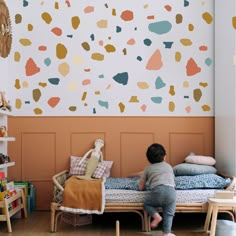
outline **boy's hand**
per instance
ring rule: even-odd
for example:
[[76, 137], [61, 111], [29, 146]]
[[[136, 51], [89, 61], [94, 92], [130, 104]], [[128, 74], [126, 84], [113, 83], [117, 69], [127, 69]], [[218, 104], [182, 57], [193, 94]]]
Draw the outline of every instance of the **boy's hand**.
[[139, 182], [139, 191], [143, 191], [145, 186], [146, 181], [145, 180], [141, 178]]

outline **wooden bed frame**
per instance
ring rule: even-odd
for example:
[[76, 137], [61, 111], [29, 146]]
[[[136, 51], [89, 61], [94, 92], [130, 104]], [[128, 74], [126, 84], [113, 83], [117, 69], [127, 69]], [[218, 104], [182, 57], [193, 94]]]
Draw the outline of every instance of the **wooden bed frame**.
[[[60, 209], [60, 203], [57, 199], [62, 199], [62, 195], [64, 190], [64, 184], [66, 180], [69, 176], [69, 170], [65, 170], [53, 176], [54, 194], [54, 199], [51, 205], [51, 232], [56, 232], [57, 228], [57, 223], [59, 216], [63, 213]], [[117, 202], [118, 203], [113, 202], [105, 203], [105, 207], [104, 212], [130, 212], [137, 213], [141, 217], [142, 227], [142, 231], [147, 232], [151, 232], [150, 223], [150, 218], [147, 214], [143, 207], [143, 203]], [[208, 205], [207, 201], [202, 203], [177, 203], [176, 209], [176, 213], [207, 213]], [[226, 206], [228, 207], [223, 207], [219, 209], [219, 212], [223, 212], [227, 213], [231, 216], [233, 221], [235, 221], [235, 209], [232, 207]], [[231, 184], [225, 190], [234, 190], [236, 187], [236, 178], [234, 177], [218, 174], [232, 179]]]

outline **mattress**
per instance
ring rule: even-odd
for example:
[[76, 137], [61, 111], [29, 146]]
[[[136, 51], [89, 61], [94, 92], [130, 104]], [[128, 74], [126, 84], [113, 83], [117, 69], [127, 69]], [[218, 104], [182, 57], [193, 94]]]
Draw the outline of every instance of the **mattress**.
[[[116, 189], [106, 189], [105, 192], [105, 198], [106, 202], [112, 203], [113, 202], [127, 202], [132, 203], [130, 202], [137, 203], [144, 202], [145, 197], [149, 194], [149, 191], [138, 191], [134, 190]], [[207, 201], [209, 197], [213, 197], [216, 190], [217, 189], [196, 189], [192, 190], [177, 190], [177, 200], [176, 198], [177, 203], [196, 203], [207, 202]]]
[[[177, 203], [198, 203], [207, 202], [209, 197], [213, 197], [216, 190], [219, 189], [224, 189], [231, 182], [230, 178], [224, 178], [215, 174], [201, 174], [203, 175], [189, 176], [179, 176], [175, 177], [176, 188], [177, 194]], [[149, 194], [150, 189], [147, 184], [145, 191], [138, 191], [138, 186], [139, 180], [138, 176], [133, 178], [108, 178], [105, 183], [105, 201], [110, 203], [113, 202], [127, 202], [140, 203], [144, 202], [145, 197]]]

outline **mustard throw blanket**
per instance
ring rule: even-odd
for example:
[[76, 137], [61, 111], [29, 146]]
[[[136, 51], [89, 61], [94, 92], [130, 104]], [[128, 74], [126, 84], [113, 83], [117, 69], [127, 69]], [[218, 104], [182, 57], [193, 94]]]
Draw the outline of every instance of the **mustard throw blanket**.
[[63, 211], [74, 213], [91, 214], [95, 213], [96, 214], [101, 214], [104, 212], [105, 202], [105, 192], [104, 181], [103, 179], [85, 180], [80, 180], [75, 176], [71, 176], [65, 183], [65, 187], [63, 195], [63, 200], [60, 209]]

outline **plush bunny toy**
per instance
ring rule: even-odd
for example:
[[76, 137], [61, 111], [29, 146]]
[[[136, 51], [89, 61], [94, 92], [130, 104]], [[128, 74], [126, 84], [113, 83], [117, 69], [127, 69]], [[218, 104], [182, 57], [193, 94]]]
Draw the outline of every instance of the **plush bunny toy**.
[[[101, 150], [104, 145], [104, 141], [102, 139], [98, 139], [96, 140], [95, 141], [95, 148], [88, 151], [80, 161], [79, 165], [80, 164], [86, 159], [88, 159], [87, 162], [86, 170], [85, 171], [85, 175], [83, 176], [77, 176], [78, 179], [82, 179], [91, 180], [92, 178], [92, 176], [97, 167], [99, 162], [102, 161], [103, 161], [103, 155], [101, 151]], [[88, 155], [91, 153], [91, 156]]]

